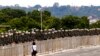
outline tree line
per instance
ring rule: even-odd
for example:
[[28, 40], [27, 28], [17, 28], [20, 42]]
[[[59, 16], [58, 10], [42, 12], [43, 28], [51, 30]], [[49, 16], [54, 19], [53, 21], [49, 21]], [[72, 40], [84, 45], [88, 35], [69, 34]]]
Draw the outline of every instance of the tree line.
[[100, 18], [100, 6], [96, 6], [92, 5], [88, 6], [75, 6], [67, 5], [63, 5], [59, 6], [59, 2], [58, 4], [57, 2], [52, 5], [54, 6], [46, 7], [42, 7], [42, 6], [38, 4], [33, 6], [26, 7], [22, 7], [18, 4], [13, 5], [15, 6], [4, 6], [0, 5], [0, 9], [2, 9], [8, 7], [16, 9], [22, 9], [26, 11], [27, 12], [37, 9], [42, 8], [47, 10], [51, 12], [51, 14], [57, 17], [61, 17], [65, 15], [71, 15], [69, 14], [76, 16], [92, 16], [94, 18]]
[[[19, 9], [3, 8], [5, 9], [0, 10], [0, 25], [9, 25], [10, 27], [6, 29], [7, 28], [4, 28], [0, 27], [1, 28], [0, 31], [4, 31], [10, 29], [15, 29], [15, 28], [19, 30], [28, 30], [34, 28], [41, 29], [41, 18], [40, 14], [41, 16], [41, 11], [36, 10], [30, 11], [32, 12], [27, 12], [23, 10]], [[95, 28], [100, 27], [100, 25], [99, 27], [100, 21], [97, 21], [97, 22], [90, 25], [89, 22], [88, 18], [85, 16], [80, 16], [82, 17], [70, 15], [63, 16], [62, 18], [58, 18], [54, 16], [52, 16], [50, 12], [46, 10], [44, 10], [43, 12], [42, 10], [42, 15], [43, 21], [42, 19], [43, 23], [42, 22], [43, 26], [43, 29], [48, 29], [52, 28], [59, 29], [61, 28], [66, 29], [71, 29], [78, 28], [82, 29], [87, 28]]]

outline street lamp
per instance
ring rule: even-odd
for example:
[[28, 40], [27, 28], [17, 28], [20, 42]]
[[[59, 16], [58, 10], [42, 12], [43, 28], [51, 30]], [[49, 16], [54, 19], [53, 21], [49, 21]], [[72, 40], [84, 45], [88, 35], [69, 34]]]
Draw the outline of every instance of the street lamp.
[[42, 30], [42, 8], [39, 8], [38, 11], [40, 11], [41, 23], [41, 32]]
[[41, 13], [41, 31], [42, 29], [42, 11], [40, 11]]

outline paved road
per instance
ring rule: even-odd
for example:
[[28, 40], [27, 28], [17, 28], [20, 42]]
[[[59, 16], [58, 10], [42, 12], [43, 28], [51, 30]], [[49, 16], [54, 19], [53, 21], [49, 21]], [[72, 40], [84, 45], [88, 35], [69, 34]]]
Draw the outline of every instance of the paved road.
[[45, 55], [46, 56], [100, 56], [100, 47], [94, 47], [96, 48], [93, 47], [91, 48], [81, 48], [73, 50], [67, 51], [63, 51], [55, 54]]

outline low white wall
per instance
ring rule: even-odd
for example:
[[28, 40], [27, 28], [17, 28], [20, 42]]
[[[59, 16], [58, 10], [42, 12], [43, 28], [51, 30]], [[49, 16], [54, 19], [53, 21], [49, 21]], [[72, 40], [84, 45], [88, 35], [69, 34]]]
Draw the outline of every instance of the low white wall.
[[[37, 48], [38, 52], [38, 54], [49, 53], [50, 52], [54, 52], [62, 50], [69, 49], [77, 48], [83, 46], [89, 47], [88, 46], [100, 45], [100, 35], [94, 35], [92, 36], [79, 36], [75, 37], [77, 36], [69, 37], [61, 38], [51, 39], [39, 41], [36, 41]], [[32, 43], [31, 45], [32, 42], [27, 42], [27, 43], [13, 44], [5, 46], [0, 46], [0, 56], [26, 56], [31, 54], [31, 47]]]

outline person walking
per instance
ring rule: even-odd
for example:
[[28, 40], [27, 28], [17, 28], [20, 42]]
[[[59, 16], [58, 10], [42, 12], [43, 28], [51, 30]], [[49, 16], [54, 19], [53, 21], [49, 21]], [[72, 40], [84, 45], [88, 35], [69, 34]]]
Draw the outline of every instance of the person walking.
[[33, 40], [32, 47], [32, 56], [36, 56], [37, 52], [36, 48], [37, 48], [36, 44]]

